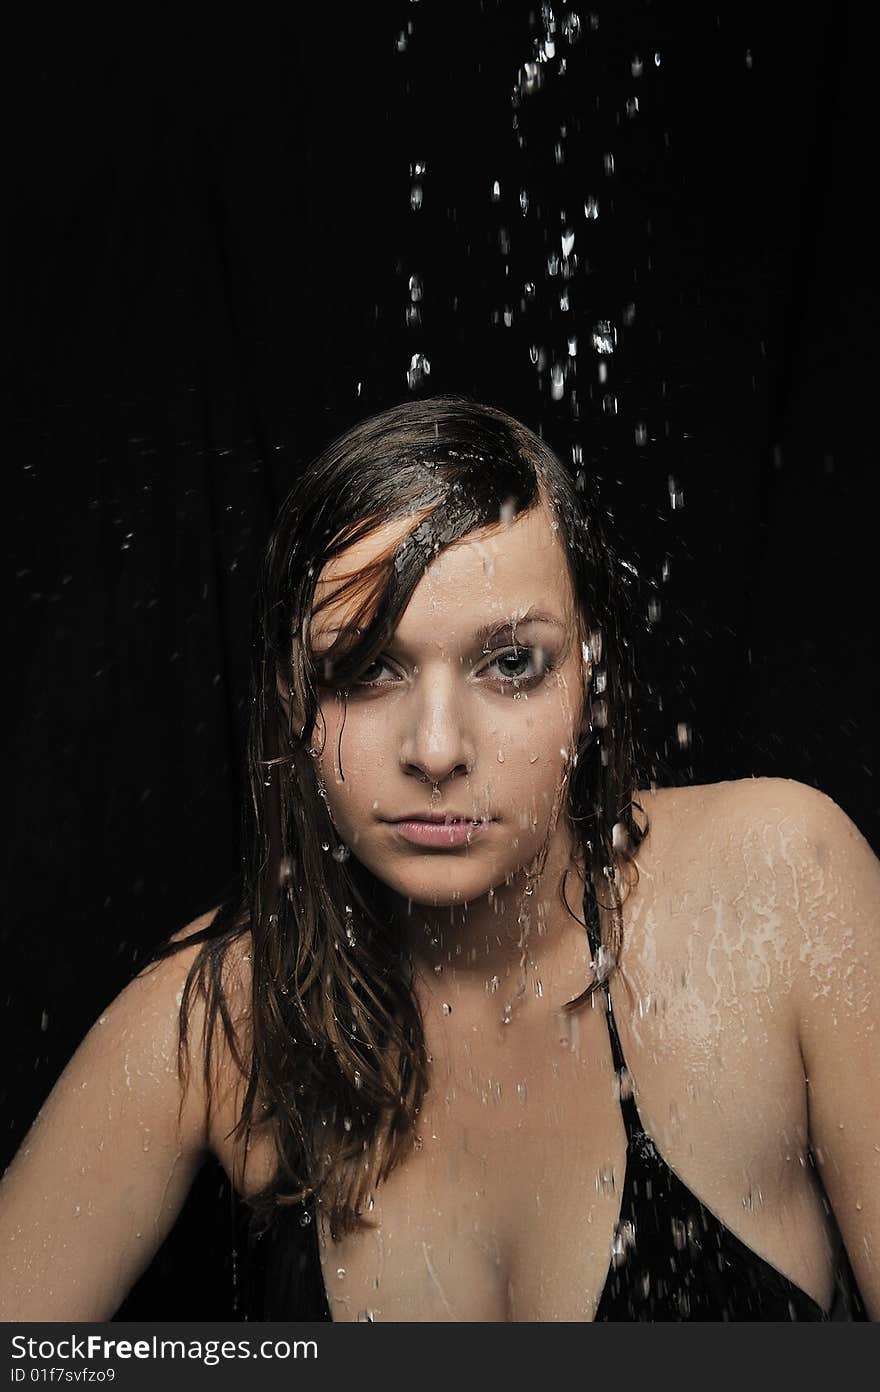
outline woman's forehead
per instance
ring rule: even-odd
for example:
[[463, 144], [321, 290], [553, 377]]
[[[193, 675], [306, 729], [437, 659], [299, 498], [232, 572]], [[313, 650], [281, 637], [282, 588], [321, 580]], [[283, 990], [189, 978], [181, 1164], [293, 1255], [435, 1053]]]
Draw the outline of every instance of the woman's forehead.
[[[444, 548], [427, 566], [399, 623], [420, 625], [458, 616], [466, 626], [477, 612], [485, 619], [512, 619], [532, 609], [555, 614], [565, 623], [570, 622], [574, 605], [570, 575], [560, 528], [555, 528], [544, 507], [537, 507], [509, 522], [476, 531]], [[311, 626], [311, 639], [352, 622], [360, 609], [356, 577], [382, 559], [390, 557], [414, 526], [412, 517], [384, 524], [340, 553], [324, 566], [314, 592], [317, 612]]]

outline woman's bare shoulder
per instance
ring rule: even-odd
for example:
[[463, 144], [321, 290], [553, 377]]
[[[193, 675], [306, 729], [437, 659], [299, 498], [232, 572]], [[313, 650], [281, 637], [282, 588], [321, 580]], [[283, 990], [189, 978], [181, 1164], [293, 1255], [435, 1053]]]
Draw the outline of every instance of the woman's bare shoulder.
[[808, 837], [840, 834], [845, 814], [831, 798], [819, 790], [796, 780], [775, 776], [761, 776], [691, 785], [660, 787], [638, 791], [635, 799], [651, 818], [651, 835], [655, 842], [665, 838], [690, 851], [695, 848], [690, 839], [696, 838], [696, 849], [706, 850], [711, 845], [729, 852], [736, 847], [740, 838], [775, 831], [801, 832]]
[[877, 858], [853, 821], [829, 795], [798, 780], [768, 776], [662, 789], [646, 793], [644, 805], [651, 819], [651, 832], [645, 844], [644, 868], [663, 883], [667, 904], [686, 911], [686, 916], [669, 915], [669, 921], [687, 926], [696, 912], [707, 911], [713, 903], [727, 905], [739, 924], [741, 947], [758, 938], [764, 951], [771, 936], [780, 961], [796, 962], [820, 940], [826, 945], [840, 919], [832, 901], [844, 896], [851, 905], [862, 899], [876, 907]]
[[[252, 1129], [249, 1135], [237, 1135], [252, 1067], [252, 934], [249, 926], [243, 925], [237, 935], [223, 942], [220, 978], [233, 1035], [230, 1040], [218, 1017], [213, 1041], [211, 1074], [206, 1093], [207, 1130], [209, 1148], [240, 1195], [247, 1197], [261, 1190], [274, 1178], [277, 1161], [274, 1130], [262, 1121], [262, 1101], [258, 1090], [251, 1118]], [[181, 948], [181, 954], [194, 964], [202, 946], [197, 935], [212, 923], [217, 911], [213, 910], [191, 922], [172, 936], [172, 941], [182, 944], [195, 937], [197, 942]], [[201, 1039], [205, 1010], [204, 1003], [199, 1003], [197, 1026], [193, 1037]]]

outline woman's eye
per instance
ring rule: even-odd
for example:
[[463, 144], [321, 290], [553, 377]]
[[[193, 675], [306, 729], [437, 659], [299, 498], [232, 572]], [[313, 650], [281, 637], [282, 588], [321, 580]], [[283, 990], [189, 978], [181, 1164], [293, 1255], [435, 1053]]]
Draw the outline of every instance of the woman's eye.
[[[552, 661], [545, 649], [538, 647], [518, 647], [496, 655], [482, 670], [486, 672], [495, 669], [501, 685], [517, 689], [537, 685], [552, 669]], [[392, 684], [389, 680], [380, 678], [383, 671], [392, 671], [385, 659], [377, 659], [364, 669], [359, 679], [353, 684], [355, 689], [368, 690]]]
[[503, 684], [518, 687], [536, 685], [553, 667], [546, 650], [538, 647], [518, 647], [495, 657], [489, 666], [497, 668]]
[[381, 670], [389, 665], [380, 659], [377, 659], [364, 669], [362, 675], [354, 684], [355, 687], [373, 687], [386, 684], [388, 683], [378, 681], [375, 677], [369, 679], [368, 674], [376, 669]]

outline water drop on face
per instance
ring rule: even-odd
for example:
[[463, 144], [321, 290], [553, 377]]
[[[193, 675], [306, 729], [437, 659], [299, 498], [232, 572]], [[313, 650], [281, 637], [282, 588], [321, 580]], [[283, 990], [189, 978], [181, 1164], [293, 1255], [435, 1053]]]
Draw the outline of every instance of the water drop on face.
[[564, 257], [568, 258], [572, 251], [575, 241], [575, 231], [571, 228], [566, 228], [562, 234], [561, 239], [562, 252]]
[[505, 757], [503, 751], [500, 749], [498, 749], [497, 754], [497, 762], [501, 764], [505, 763]]
[[343, 1266], [337, 1269], [336, 1275], [339, 1280], [344, 1279], [346, 1274], [346, 1270]]
[[643, 448], [648, 442], [648, 434], [646, 425], [641, 422], [637, 422], [635, 426], [634, 436], [636, 445]]
[[442, 1012], [444, 1016], [450, 1016], [452, 1012], [452, 1008], [451, 1004], [443, 1002], [442, 1007]]

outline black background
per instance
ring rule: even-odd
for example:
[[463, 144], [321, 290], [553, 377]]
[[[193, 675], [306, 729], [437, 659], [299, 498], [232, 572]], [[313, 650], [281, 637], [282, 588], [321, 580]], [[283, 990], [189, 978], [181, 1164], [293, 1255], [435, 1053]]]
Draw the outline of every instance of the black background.
[[[643, 746], [669, 778], [698, 782], [768, 773], [803, 780], [832, 795], [878, 848], [875, 532], [877, 297], [871, 189], [874, 116], [861, 15], [844, 4], [806, 14], [788, 6], [613, 3], [580, 10], [581, 42], [558, 41], [541, 90], [521, 98], [517, 143], [510, 94], [542, 28], [540, 5], [424, 2], [340, 9], [264, 3], [32, 10], [9, 41], [14, 115], [6, 176], [12, 197], [11, 322], [14, 439], [7, 458], [11, 621], [6, 668], [12, 696], [5, 761], [8, 866], [3, 924], [3, 1158], [10, 1156], [79, 1039], [154, 943], [212, 904], [236, 867], [251, 598], [261, 547], [276, 508], [308, 458], [351, 421], [410, 395], [405, 371], [416, 351], [432, 363], [422, 391], [457, 390], [505, 407], [545, 432], [565, 459], [577, 442], [613, 516], [621, 552], [638, 571]], [[121, 1318], [232, 1318], [235, 1308], [229, 1193], [214, 1163], [205, 1166], [174, 1234], [120, 1311]], [[568, 334], [578, 335], [577, 420], [529, 359], [531, 345], [563, 356]], [[581, 262], [564, 315], [545, 262], [569, 224]], [[589, 333], [604, 318], [620, 329], [606, 387], [599, 389]], [[421, 326], [405, 324], [411, 275], [422, 276]], [[425, 161], [422, 207], [412, 210], [410, 165]], [[685, 506], [670, 506], [670, 475]], [[583, 217], [591, 194], [601, 215]], [[527, 279], [536, 295], [519, 309]]]

